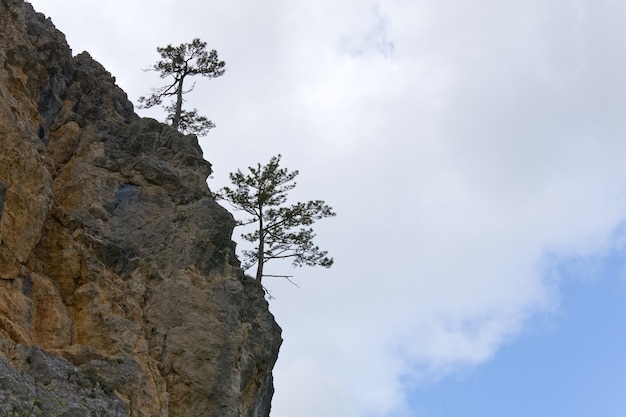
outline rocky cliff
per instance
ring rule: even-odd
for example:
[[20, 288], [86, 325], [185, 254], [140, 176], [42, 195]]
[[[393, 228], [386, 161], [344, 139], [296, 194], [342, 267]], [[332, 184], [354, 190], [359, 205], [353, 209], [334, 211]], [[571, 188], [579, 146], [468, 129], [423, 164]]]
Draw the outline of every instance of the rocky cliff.
[[231, 215], [215, 202], [205, 181], [212, 167], [204, 160], [195, 136], [185, 136], [163, 124], [137, 116], [125, 93], [119, 89], [111, 75], [85, 52], [74, 57], [63, 36], [50, 21], [22, 0], [0, 0], [0, 416], [185, 416], [268, 416], [273, 389], [271, 372], [281, 342], [280, 329], [269, 312], [262, 288], [239, 269], [230, 235], [235, 224]]

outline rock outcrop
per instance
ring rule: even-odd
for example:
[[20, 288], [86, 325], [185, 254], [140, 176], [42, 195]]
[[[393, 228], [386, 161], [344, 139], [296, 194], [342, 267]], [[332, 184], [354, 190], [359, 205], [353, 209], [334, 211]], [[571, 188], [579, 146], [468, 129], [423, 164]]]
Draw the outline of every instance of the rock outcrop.
[[138, 117], [125, 93], [116, 86], [114, 78], [85, 52], [73, 57], [62, 33], [23, 0], [0, 0], [0, 416], [86, 416], [187, 417], [268, 416], [273, 389], [271, 372], [281, 343], [280, 330], [268, 309], [261, 286], [240, 270], [231, 239], [234, 221], [231, 215], [216, 203], [205, 181], [212, 168], [203, 158], [195, 136], [185, 136], [157, 121]]

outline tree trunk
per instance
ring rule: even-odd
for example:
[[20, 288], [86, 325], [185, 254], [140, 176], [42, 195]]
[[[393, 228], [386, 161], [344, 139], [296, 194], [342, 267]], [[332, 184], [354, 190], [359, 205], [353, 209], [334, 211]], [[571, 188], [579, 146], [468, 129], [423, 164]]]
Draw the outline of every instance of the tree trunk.
[[182, 111], [183, 91], [183, 82], [184, 78], [182, 75], [179, 81], [178, 81], [176, 106], [174, 116], [172, 122], [172, 127], [178, 130], [180, 123], [181, 115]]
[[259, 242], [257, 255], [258, 259], [257, 264], [256, 280], [261, 283], [263, 275], [264, 259], [264, 228], [262, 212], [262, 206], [259, 209]]

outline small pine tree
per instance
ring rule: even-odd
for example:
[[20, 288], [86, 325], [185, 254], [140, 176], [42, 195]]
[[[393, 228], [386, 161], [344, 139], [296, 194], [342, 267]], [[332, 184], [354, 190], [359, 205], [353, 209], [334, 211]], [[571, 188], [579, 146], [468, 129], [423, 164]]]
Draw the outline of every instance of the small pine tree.
[[256, 244], [254, 250], [243, 251], [242, 267], [247, 270], [256, 265], [256, 279], [260, 282], [264, 276], [290, 277], [288, 275], [268, 275], [264, 273], [265, 264], [271, 259], [291, 259], [293, 266], [322, 266], [327, 268], [333, 265], [333, 259], [327, 256], [327, 251], [322, 251], [312, 242], [315, 235], [311, 226], [316, 220], [336, 215], [330, 207], [320, 200], [315, 200], [304, 203], [300, 202], [285, 207], [288, 192], [297, 186], [293, 179], [300, 173], [279, 167], [281, 154], [271, 158], [266, 166], [248, 167], [249, 173], [245, 174], [239, 170], [229, 176], [235, 188], [224, 187], [217, 194], [218, 198], [225, 199], [236, 209], [244, 212], [250, 217], [238, 222], [238, 225], [258, 224], [255, 231], [241, 235], [243, 239]]
[[216, 50], [206, 51], [206, 43], [197, 38], [190, 43], [185, 43], [178, 46], [157, 47], [157, 51], [163, 59], [147, 70], [159, 71], [161, 79], [171, 77], [171, 82], [163, 87], [153, 88], [153, 93], [147, 97], [143, 96], [139, 98], [140, 108], [149, 108], [161, 104], [166, 97], [175, 97], [175, 101], [164, 107], [168, 114], [167, 119], [174, 128], [184, 133], [193, 133], [199, 135], [205, 135], [215, 124], [203, 116], [199, 116], [196, 109], [188, 111], [182, 109], [183, 95], [193, 90], [195, 83], [188, 90], [184, 91], [184, 82], [186, 78], [198, 75], [209, 78], [217, 78], [225, 73], [225, 62], [219, 60]]

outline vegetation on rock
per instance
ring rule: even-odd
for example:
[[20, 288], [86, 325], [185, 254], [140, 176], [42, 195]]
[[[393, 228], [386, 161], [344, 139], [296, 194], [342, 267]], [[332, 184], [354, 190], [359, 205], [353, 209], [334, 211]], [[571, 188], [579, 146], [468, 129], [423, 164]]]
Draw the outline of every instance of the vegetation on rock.
[[295, 178], [300, 172], [279, 167], [281, 154], [272, 157], [266, 166], [248, 167], [249, 173], [245, 174], [239, 170], [230, 174], [230, 179], [236, 188], [224, 187], [217, 194], [218, 198], [226, 200], [236, 209], [245, 212], [249, 217], [237, 223], [241, 225], [257, 224], [255, 231], [241, 235], [243, 239], [256, 244], [254, 250], [243, 250], [243, 268], [247, 270], [256, 265], [256, 279], [260, 282], [264, 276], [291, 277], [288, 275], [269, 275], [264, 272], [265, 263], [273, 259], [291, 259], [294, 266], [322, 266], [328, 268], [333, 265], [333, 258], [327, 257], [327, 251], [323, 251], [313, 243], [314, 234], [312, 227], [301, 227], [311, 225], [317, 220], [335, 215], [332, 209], [321, 200], [313, 200], [305, 203], [299, 202], [285, 207], [288, 192], [296, 187]]
[[161, 105], [164, 99], [168, 97], [176, 97], [171, 104], [164, 107], [168, 114], [167, 119], [174, 128], [184, 133], [191, 133], [199, 135], [204, 135], [216, 125], [205, 117], [198, 114], [197, 109], [189, 110], [183, 110], [182, 105], [184, 100], [183, 95], [193, 90], [195, 83], [188, 90], [184, 90], [184, 82], [186, 78], [198, 75], [209, 78], [217, 78], [225, 73], [225, 62], [219, 60], [216, 50], [206, 51], [206, 43], [197, 38], [190, 43], [184, 43], [176, 47], [169, 45], [165, 47], [157, 47], [157, 51], [163, 59], [154, 64], [149, 70], [158, 71], [161, 78], [169, 78], [170, 82], [164, 86], [153, 89], [153, 93], [147, 97], [143, 96], [138, 99], [142, 108], [150, 108], [157, 105]]

